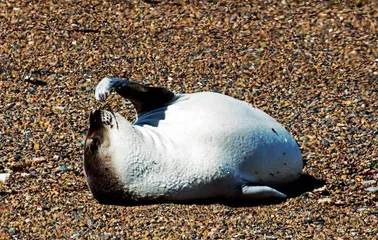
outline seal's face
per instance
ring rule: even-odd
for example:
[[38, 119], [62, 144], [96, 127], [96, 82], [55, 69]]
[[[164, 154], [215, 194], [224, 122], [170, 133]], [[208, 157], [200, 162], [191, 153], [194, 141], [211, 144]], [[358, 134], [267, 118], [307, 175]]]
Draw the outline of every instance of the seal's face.
[[90, 127], [87, 136], [84, 148], [84, 168], [88, 184], [88, 185], [94, 196], [99, 202], [107, 202], [113, 199], [109, 197], [113, 193], [115, 193], [116, 198], [120, 198], [123, 193], [119, 180], [114, 171], [112, 155], [110, 150], [111, 140], [110, 136], [112, 131], [116, 128], [116, 120], [110, 112], [99, 110], [90, 113]]
[[90, 127], [87, 136], [84, 148], [84, 156], [86, 165], [91, 162], [98, 158], [103, 158], [103, 152], [101, 151], [103, 147], [109, 146], [108, 129], [108, 122], [111, 122], [111, 119], [106, 119], [102, 111], [97, 110], [90, 113]]

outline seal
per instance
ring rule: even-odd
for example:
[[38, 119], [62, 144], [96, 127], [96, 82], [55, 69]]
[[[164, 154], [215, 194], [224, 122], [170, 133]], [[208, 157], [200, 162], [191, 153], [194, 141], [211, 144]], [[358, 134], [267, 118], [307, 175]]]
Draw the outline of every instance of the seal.
[[102, 203], [115, 203], [128, 204], [143, 201], [169, 201], [196, 200], [210, 198], [252, 199], [263, 198], [286, 198], [285, 194], [274, 188], [287, 184], [297, 179], [301, 174], [303, 166], [301, 153], [297, 143], [287, 130], [271, 117], [262, 111], [244, 102], [222, 94], [210, 92], [203, 92], [188, 94], [177, 94], [165, 88], [147, 86], [119, 78], [104, 78], [96, 86], [95, 99], [104, 101], [113, 90], [136, 106], [137, 119], [133, 125], [119, 114], [103, 110], [95, 110], [90, 113], [90, 124], [84, 148], [84, 169], [88, 185], [95, 199]]

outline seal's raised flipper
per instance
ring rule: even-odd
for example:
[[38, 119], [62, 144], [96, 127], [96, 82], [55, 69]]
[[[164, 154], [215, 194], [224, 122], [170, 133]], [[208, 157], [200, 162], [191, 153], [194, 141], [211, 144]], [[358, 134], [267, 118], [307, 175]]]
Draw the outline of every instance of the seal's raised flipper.
[[129, 81], [124, 79], [116, 78], [106, 78], [108, 77], [102, 79], [96, 88], [95, 94], [96, 100], [105, 100], [110, 93], [114, 90], [120, 95], [125, 98], [131, 101], [135, 108], [138, 114], [144, 112], [153, 110], [161, 106], [170, 102], [174, 98], [175, 94], [171, 91], [165, 88], [157, 87], [150, 87], [142, 85], [138, 83]]
[[252, 186], [246, 185], [241, 188], [243, 198], [260, 199], [274, 197], [280, 198], [284, 198], [288, 197], [284, 194], [270, 187], [266, 186]]

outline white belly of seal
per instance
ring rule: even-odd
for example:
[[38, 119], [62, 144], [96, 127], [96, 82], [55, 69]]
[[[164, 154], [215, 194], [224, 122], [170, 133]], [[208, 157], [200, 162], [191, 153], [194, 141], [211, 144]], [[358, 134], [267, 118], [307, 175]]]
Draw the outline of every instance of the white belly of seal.
[[[283, 127], [272, 118], [260, 110], [252, 107], [245, 103], [223, 95], [212, 93], [198, 93], [194, 94], [180, 95], [177, 100], [167, 107], [155, 110], [140, 116], [135, 125], [144, 137], [146, 144], [151, 152], [146, 154], [150, 157], [142, 163], [134, 163], [131, 167], [128, 160], [119, 159], [115, 161], [115, 168], [129, 189], [137, 192], [140, 197], [151, 197], [164, 196], [169, 199], [191, 199], [221, 196], [231, 196], [236, 193], [235, 187], [245, 184], [268, 185], [273, 186], [287, 183], [296, 179], [300, 174], [303, 166], [300, 151], [294, 139]], [[143, 174], [131, 180], [130, 176], [134, 169], [147, 169]]]

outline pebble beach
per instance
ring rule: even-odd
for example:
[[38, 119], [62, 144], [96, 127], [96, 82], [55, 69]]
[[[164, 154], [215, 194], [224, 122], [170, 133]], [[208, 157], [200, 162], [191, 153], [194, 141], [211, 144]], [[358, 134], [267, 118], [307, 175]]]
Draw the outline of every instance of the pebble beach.
[[[19, 1], [7, 0], [0, 3], [0, 239], [377, 239], [378, 227], [378, 2], [373, 0], [341, 1], [273, 1], [269, 0], [237, 1], [226, 0], [214, 1], [112, 1], [83, 0], [61, 1]], [[166, 87], [177, 93], [189, 93], [205, 91], [219, 92], [247, 102], [271, 115], [290, 132], [299, 144], [306, 163], [301, 180], [287, 187], [288, 198], [278, 202], [217, 202], [165, 203], [130, 206], [101, 205], [92, 196], [86, 184], [83, 168], [83, 148], [89, 124], [90, 110], [105, 108], [104, 104], [95, 100], [94, 91], [97, 83], [105, 76], [126, 78], [143, 84]], [[135, 121], [135, 109], [116, 94], [110, 94], [106, 107], [120, 113], [130, 121]]]

